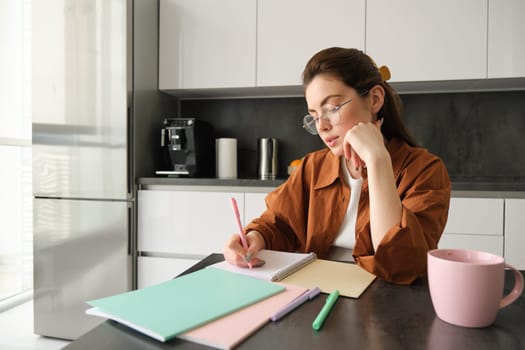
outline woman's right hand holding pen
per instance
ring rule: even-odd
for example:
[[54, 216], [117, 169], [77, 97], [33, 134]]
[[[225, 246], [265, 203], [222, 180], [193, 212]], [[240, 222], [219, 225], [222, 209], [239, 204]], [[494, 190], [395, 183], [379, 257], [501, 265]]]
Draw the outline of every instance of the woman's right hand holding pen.
[[265, 243], [264, 239], [260, 233], [256, 231], [251, 231], [246, 235], [246, 239], [248, 246], [247, 250], [243, 246], [239, 234], [235, 234], [231, 236], [230, 240], [226, 242], [223, 248], [223, 252], [225, 260], [234, 265], [242, 267], [249, 267], [250, 263], [252, 267], [255, 267], [264, 265], [265, 261], [255, 257], [258, 251], [265, 248]]

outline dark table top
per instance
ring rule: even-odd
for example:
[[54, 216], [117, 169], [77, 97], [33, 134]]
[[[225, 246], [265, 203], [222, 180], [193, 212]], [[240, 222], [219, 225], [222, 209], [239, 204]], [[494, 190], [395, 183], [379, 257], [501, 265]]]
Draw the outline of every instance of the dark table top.
[[[357, 299], [340, 297], [320, 331], [312, 331], [312, 323], [325, 301], [327, 295], [322, 295], [306, 303], [277, 322], [270, 322], [238, 346], [238, 349], [428, 349], [525, 349], [525, 296], [523, 295], [511, 305], [500, 310], [494, 324], [488, 328], [475, 329], [453, 326], [438, 319], [434, 311], [428, 290], [427, 279], [422, 279], [409, 286], [398, 286], [376, 279], [368, 289]], [[68, 350], [107, 349], [207, 349], [209, 347], [176, 339], [166, 343], [159, 342], [112, 321], [108, 320], [63, 348]], [[222, 254], [212, 254], [185, 272], [189, 273], [223, 259]], [[507, 271], [505, 287], [507, 293], [513, 283], [512, 275]]]

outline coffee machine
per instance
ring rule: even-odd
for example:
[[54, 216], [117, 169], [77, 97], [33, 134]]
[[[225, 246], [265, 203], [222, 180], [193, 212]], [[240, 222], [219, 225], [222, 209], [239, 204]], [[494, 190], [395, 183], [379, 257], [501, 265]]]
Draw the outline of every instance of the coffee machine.
[[215, 176], [215, 138], [213, 126], [206, 122], [193, 118], [165, 118], [161, 132], [161, 145], [164, 155], [165, 163], [168, 170], [157, 171], [157, 175], [166, 175], [176, 177], [209, 177], [211, 178]]

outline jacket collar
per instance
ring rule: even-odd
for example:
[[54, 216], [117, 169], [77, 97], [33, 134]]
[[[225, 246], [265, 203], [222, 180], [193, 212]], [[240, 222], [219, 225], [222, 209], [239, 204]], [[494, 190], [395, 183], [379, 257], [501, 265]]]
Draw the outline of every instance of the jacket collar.
[[394, 178], [398, 178], [402, 169], [403, 169], [403, 164], [405, 163], [411, 152], [411, 147], [403, 140], [398, 138], [394, 138], [387, 142], [386, 147], [391, 156], [391, 160], [393, 167]]
[[340, 164], [341, 159], [333, 154], [329, 149], [326, 149], [326, 154], [321, 165], [322, 170], [319, 176], [317, 176], [314, 186], [314, 189], [320, 189], [328, 186], [335, 182], [341, 175], [340, 172], [341, 169]]

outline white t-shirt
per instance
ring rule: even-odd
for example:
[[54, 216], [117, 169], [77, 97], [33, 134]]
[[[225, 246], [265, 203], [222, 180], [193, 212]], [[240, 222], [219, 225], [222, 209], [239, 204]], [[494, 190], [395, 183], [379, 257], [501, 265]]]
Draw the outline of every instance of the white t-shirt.
[[[350, 199], [346, 214], [337, 237], [333, 244], [334, 248], [343, 248], [347, 250], [347, 257], [337, 256], [331, 256], [332, 259], [337, 260], [354, 260], [351, 256], [351, 252], [355, 244], [355, 229], [357, 214], [363, 179], [362, 178], [356, 179], [352, 178], [344, 161], [341, 162], [346, 181], [350, 184], [351, 192]], [[337, 251], [339, 256], [343, 250], [335, 249], [334, 252]]]

